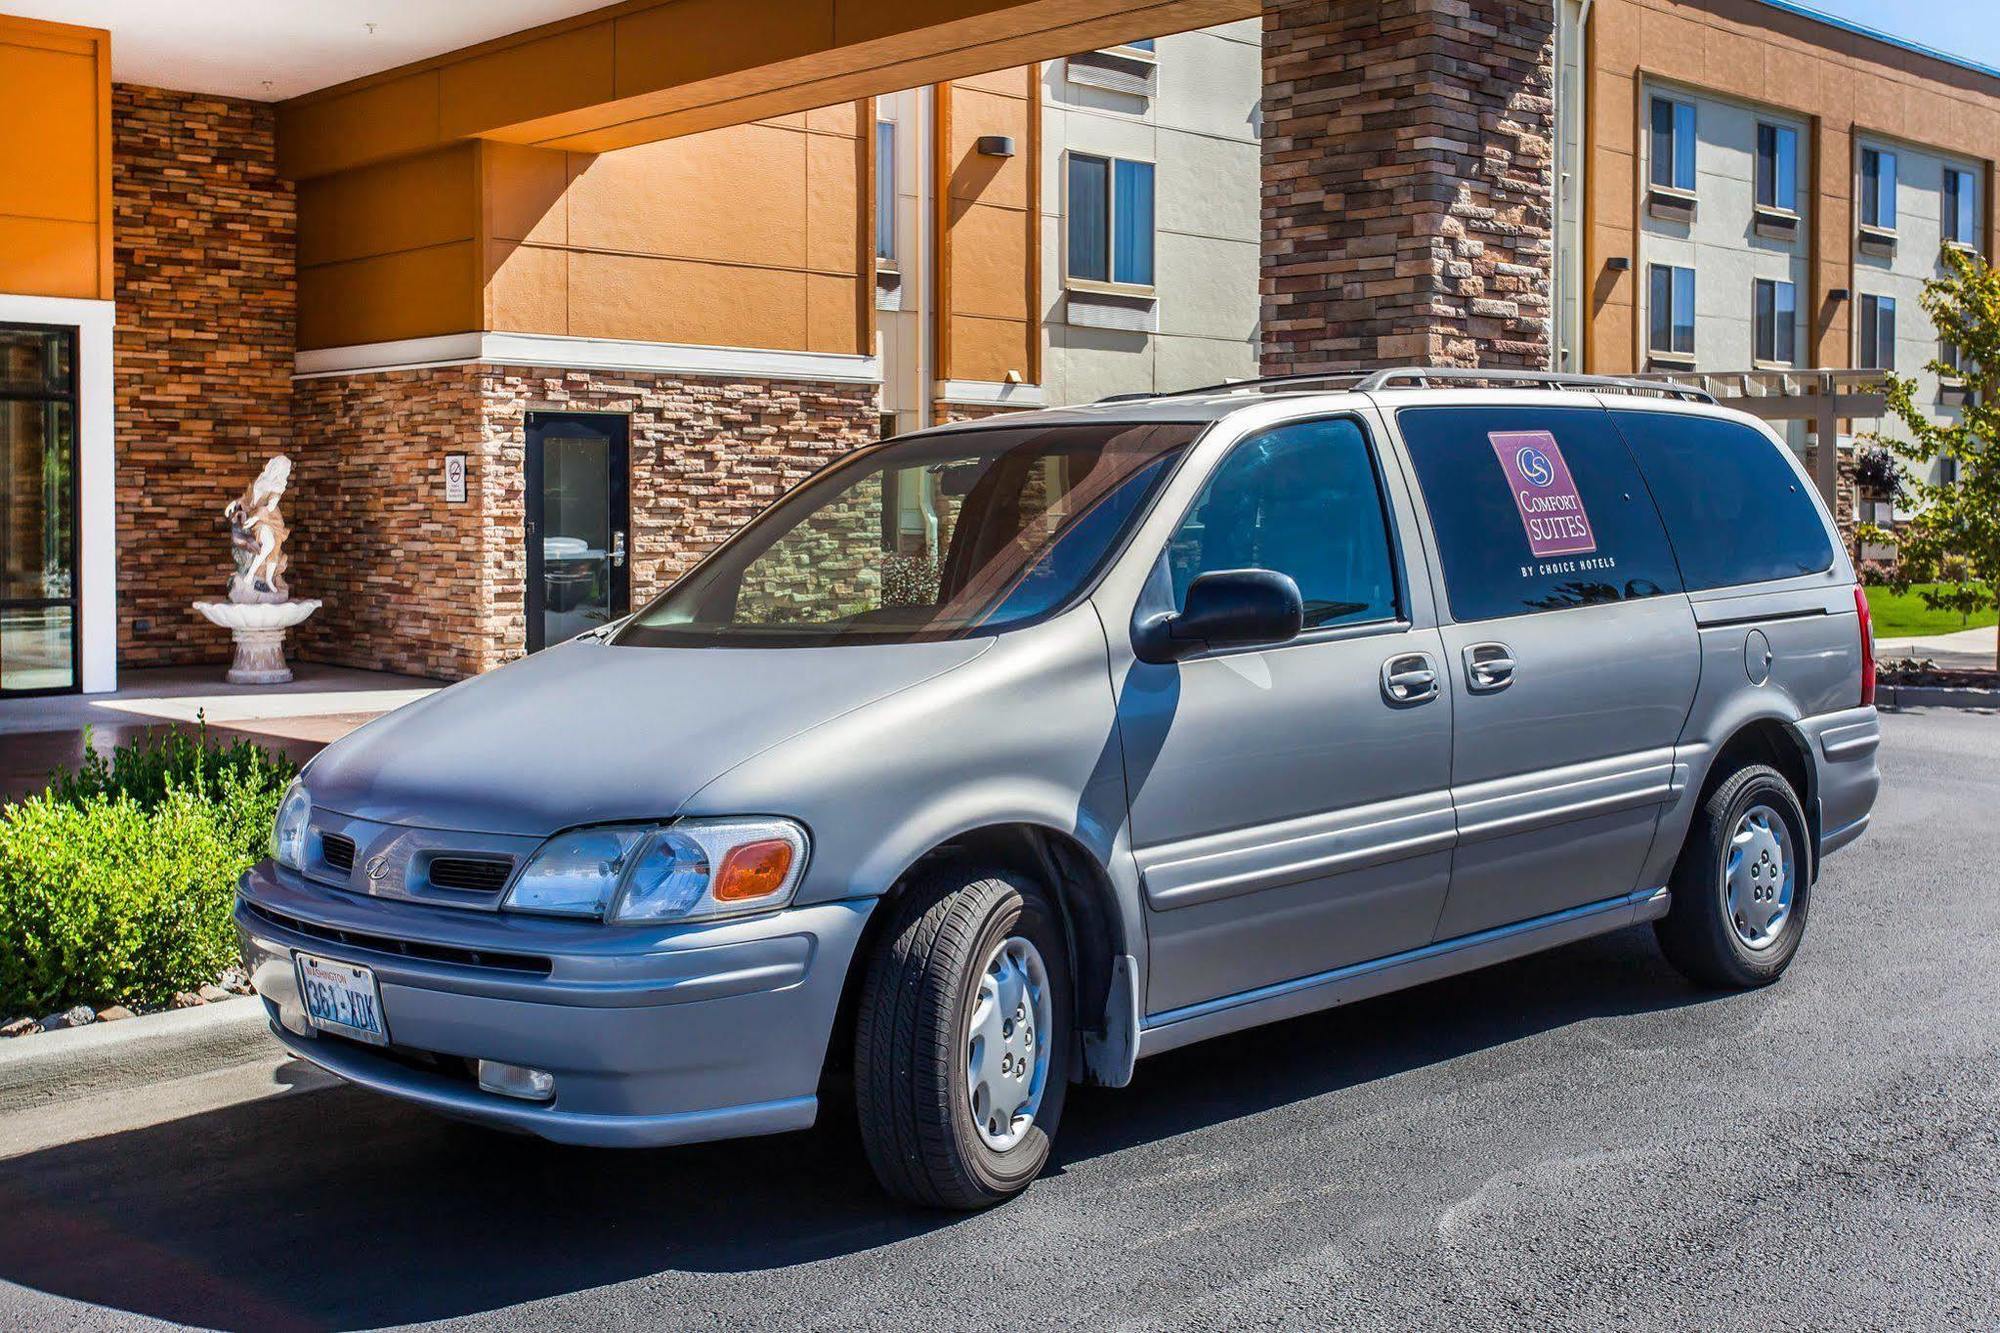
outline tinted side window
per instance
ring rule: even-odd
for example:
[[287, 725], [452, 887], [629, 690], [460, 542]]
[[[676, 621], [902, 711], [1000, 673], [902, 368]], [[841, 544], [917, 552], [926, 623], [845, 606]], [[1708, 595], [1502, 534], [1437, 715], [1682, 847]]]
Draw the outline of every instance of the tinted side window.
[[1396, 613], [1396, 588], [1385, 507], [1369, 444], [1359, 424], [1348, 418], [1290, 424], [1239, 443], [1212, 475], [1169, 544], [1169, 558], [1176, 606], [1184, 609], [1187, 590], [1199, 573], [1261, 567], [1290, 575], [1300, 587], [1307, 628], [1392, 618]]
[[1461, 622], [1680, 592], [1680, 576], [1661, 521], [1629, 450], [1603, 409], [1496, 407], [1403, 409], [1396, 418], [1412, 458], [1439, 547], [1451, 613]]
[[1698, 590], [1822, 572], [1831, 566], [1835, 554], [1819, 511], [1794, 470], [1764, 435], [1740, 423], [1689, 415], [1625, 410], [1611, 413], [1639, 464], [1666, 525], [1688, 588]]

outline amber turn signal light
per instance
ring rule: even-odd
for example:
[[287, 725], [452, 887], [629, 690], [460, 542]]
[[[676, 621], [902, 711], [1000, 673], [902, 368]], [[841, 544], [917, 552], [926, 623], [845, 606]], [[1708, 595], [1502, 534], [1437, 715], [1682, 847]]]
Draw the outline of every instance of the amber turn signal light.
[[716, 873], [711, 892], [717, 902], [740, 902], [751, 901], [774, 894], [783, 886], [792, 867], [794, 851], [790, 842], [780, 839], [766, 839], [740, 845], [728, 851]]

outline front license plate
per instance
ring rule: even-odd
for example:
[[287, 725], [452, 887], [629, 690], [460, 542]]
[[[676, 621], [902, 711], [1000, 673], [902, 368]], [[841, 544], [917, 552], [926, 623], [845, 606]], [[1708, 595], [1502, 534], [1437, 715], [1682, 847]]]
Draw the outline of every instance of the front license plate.
[[295, 955], [300, 991], [309, 1022], [318, 1029], [378, 1045], [389, 1044], [378, 986], [371, 968], [299, 952]]

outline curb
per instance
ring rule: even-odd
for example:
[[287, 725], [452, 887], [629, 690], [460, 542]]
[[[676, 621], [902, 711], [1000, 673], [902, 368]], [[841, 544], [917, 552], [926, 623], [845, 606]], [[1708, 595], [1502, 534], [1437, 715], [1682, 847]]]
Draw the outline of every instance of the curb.
[[257, 997], [240, 997], [228, 1001], [9, 1040], [0, 1046], [0, 1115], [151, 1083], [194, 1075], [284, 1053], [270, 1033], [265, 1005]]
[[2000, 689], [1966, 687], [1877, 684], [1878, 703], [1889, 708], [1917, 707], [1944, 707], [2000, 710]]

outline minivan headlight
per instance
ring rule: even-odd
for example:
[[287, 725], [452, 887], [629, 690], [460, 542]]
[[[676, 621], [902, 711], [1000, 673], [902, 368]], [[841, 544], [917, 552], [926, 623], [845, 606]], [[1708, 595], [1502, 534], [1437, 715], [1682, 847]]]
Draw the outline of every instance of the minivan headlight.
[[643, 825], [605, 826], [575, 830], [552, 837], [537, 850], [511, 889], [503, 905], [506, 910], [603, 919], [621, 924], [705, 919], [773, 909], [790, 903], [802, 875], [809, 847], [805, 829], [788, 819], [688, 820], [665, 826]]
[[270, 855], [279, 865], [296, 870], [301, 867], [312, 806], [310, 795], [301, 781], [294, 780], [288, 787], [280, 803], [275, 819], [269, 847]]

